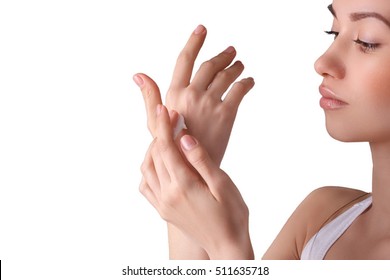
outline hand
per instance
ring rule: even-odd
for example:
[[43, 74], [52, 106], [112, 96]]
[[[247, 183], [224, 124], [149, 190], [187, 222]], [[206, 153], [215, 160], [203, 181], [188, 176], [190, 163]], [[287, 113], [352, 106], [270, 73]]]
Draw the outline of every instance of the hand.
[[[191, 82], [191, 77], [195, 60], [206, 38], [206, 30], [201, 24], [192, 34], [177, 60], [170, 86], [166, 96], [166, 104], [169, 109], [177, 111], [184, 116], [190, 134], [196, 136], [199, 141], [204, 144], [206, 149], [215, 163], [220, 164], [226, 149], [239, 105], [245, 95], [254, 85], [254, 80], [250, 78], [243, 79], [234, 83], [244, 70], [243, 64], [238, 60], [229, 67], [236, 55], [235, 49], [231, 47], [210, 60], [203, 63]], [[160, 92], [156, 83], [145, 74], [138, 74], [134, 76], [134, 81], [141, 87], [146, 107], [148, 122], [148, 127], [153, 136], [155, 135], [156, 125], [155, 109], [158, 104], [162, 104]], [[222, 101], [222, 97], [231, 85], [230, 89]]]
[[[211, 259], [248, 259], [253, 258], [253, 252], [249, 236], [248, 223], [248, 209], [237, 188], [231, 180], [214, 162], [209, 156], [206, 151], [196, 139], [188, 134], [181, 137], [180, 142], [184, 159], [172, 136], [171, 122], [166, 108], [160, 105], [158, 111], [156, 136], [148, 151], [142, 166], [143, 180], [140, 186], [141, 192], [157, 210], [163, 219], [172, 224], [185, 233], [207, 252]], [[185, 158], [191, 166], [186, 163]]]

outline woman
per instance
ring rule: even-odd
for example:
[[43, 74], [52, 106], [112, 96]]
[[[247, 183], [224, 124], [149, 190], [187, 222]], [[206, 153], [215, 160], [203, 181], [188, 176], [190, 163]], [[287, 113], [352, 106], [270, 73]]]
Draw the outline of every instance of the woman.
[[[354, 189], [338, 187], [323, 187], [314, 191], [297, 207], [263, 257], [265, 259], [390, 259], [390, 171], [390, 60], [390, 6], [387, 0], [334, 0], [329, 9], [334, 19], [332, 28], [328, 33], [336, 38], [329, 48], [315, 63], [315, 71], [324, 78], [318, 90], [322, 96], [320, 104], [325, 113], [327, 131], [335, 139], [347, 142], [368, 142], [371, 148], [373, 164], [372, 193], [367, 193]], [[241, 100], [254, 84], [253, 79], [249, 78], [236, 82], [223, 100], [222, 95], [244, 70], [240, 61], [229, 67], [235, 56], [235, 50], [231, 47], [211, 60], [204, 63], [191, 81], [192, 67], [206, 35], [206, 29], [200, 25], [193, 33], [178, 59], [166, 103], [170, 111], [162, 105], [157, 86], [150, 78], [143, 74], [138, 74], [133, 78], [143, 92], [147, 109], [149, 128], [155, 138], [146, 155], [142, 168], [143, 178], [140, 187], [141, 192], [169, 224], [170, 257], [189, 259], [254, 259], [248, 228], [248, 210], [237, 188], [227, 175], [219, 168]], [[184, 116], [189, 129], [174, 138], [172, 130], [178, 119], [178, 112]]]

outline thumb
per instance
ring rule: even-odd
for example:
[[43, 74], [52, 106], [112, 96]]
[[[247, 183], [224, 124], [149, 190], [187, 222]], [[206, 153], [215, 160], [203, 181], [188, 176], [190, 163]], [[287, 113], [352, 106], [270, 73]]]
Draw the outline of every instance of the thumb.
[[180, 140], [181, 147], [185, 156], [188, 161], [195, 169], [210, 187], [216, 183], [216, 179], [221, 175], [219, 168], [210, 157], [207, 151], [197, 140], [197, 139], [192, 136], [188, 135], [183, 135]]
[[145, 105], [147, 116], [147, 122], [148, 128], [151, 133], [154, 138], [156, 134], [156, 108], [158, 104], [162, 104], [161, 94], [158, 86], [155, 81], [145, 74], [141, 73], [137, 73], [133, 77], [134, 82], [138, 85], [141, 90], [143, 97]]

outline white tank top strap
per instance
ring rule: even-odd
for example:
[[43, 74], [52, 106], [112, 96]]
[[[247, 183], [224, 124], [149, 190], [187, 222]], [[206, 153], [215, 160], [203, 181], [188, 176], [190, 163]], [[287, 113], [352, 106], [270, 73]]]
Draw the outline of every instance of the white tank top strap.
[[305, 246], [302, 252], [301, 256], [301, 260], [322, 260], [330, 248], [337, 240], [348, 228], [358, 216], [359, 216], [371, 205], [372, 201], [372, 197], [371, 196], [357, 203], [330, 222], [320, 229], [308, 242]]

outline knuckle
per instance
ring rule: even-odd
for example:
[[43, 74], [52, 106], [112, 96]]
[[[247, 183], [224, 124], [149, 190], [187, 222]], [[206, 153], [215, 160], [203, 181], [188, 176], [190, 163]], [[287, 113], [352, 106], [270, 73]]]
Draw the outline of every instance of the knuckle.
[[161, 138], [157, 140], [158, 150], [160, 153], [164, 153], [168, 151], [170, 147], [170, 143], [165, 139]]
[[[212, 174], [214, 175], [212, 181], [213, 184], [215, 189], [221, 194], [226, 193], [226, 188], [230, 186], [232, 186], [232, 182], [230, 178], [224, 171], [220, 170], [218, 171], [220, 172]], [[235, 189], [235, 186], [234, 187]]]
[[147, 184], [144, 182], [142, 182], [139, 186], [139, 192], [144, 195], [146, 194], [147, 190]]
[[198, 149], [194, 154], [192, 163], [197, 166], [201, 167], [205, 165], [206, 165], [208, 157], [204, 150]]
[[211, 59], [211, 60], [206, 61], [202, 63], [200, 68], [203, 69], [205, 69], [207, 71], [212, 71], [216, 68], [217, 64], [215, 60]]
[[175, 105], [179, 102], [177, 102], [179, 90], [178, 90], [174, 88], [170, 87], [167, 91], [166, 96], [166, 104], [167, 108], [174, 108], [178, 107]]
[[153, 89], [148, 86], [147, 86], [145, 87], [144, 87], [142, 91], [143, 93], [144, 98], [146, 103], [149, 102], [149, 101], [153, 95]]
[[206, 110], [205, 111], [209, 108], [210, 108], [216, 111], [214, 112], [219, 112], [220, 110], [220, 106], [218, 106], [220, 103], [220, 99], [216, 99], [215, 97], [211, 95], [208, 95], [203, 98], [203, 104]]
[[150, 164], [145, 161], [141, 164], [140, 169], [141, 173], [144, 175], [146, 175], [148, 172], [150, 165]]
[[202, 95], [200, 99], [199, 97], [199, 100], [194, 100], [194, 103], [200, 104], [196, 106], [196, 110], [201, 113], [209, 112], [213, 110], [217, 110], [219, 109], [218, 106], [219, 102], [214, 96], [210, 95], [206, 94], [208, 95]]
[[226, 188], [227, 185], [229, 185], [229, 181], [224, 177], [226, 176], [215, 176], [215, 178], [213, 182], [214, 184], [215, 189], [223, 193]]
[[179, 211], [180, 205], [183, 201], [185, 198], [185, 193], [182, 191], [173, 189], [172, 191], [162, 193], [160, 199], [159, 213], [162, 219], [167, 220], [165, 221], [170, 221], [172, 218], [173, 213]]
[[230, 80], [231, 76], [232, 76], [231, 73], [230, 73], [227, 71], [221, 71], [217, 73], [216, 78], [220, 79], [224, 81], [225, 80]]
[[182, 50], [179, 55], [177, 59], [177, 63], [186, 63], [190, 61], [194, 60], [194, 59], [193, 55], [189, 52], [185, 50]]
[[189, 101], [197, 100], [197, 96], [198, 96], [200, 90], [195, 86], [193, 85], [195, 84], [190, 84], [187, 89], [186, 95], [184, 96], [186, 96], [186, 100]]
[[202, 95], [199, 94], [199, 89], [198, 89], [192, 84], [188, 86], [187, 91], [184, 98], [185, 102], [184, 103], [185, 106], [183, 106], [187, 111], [198, 103]]
[[244, 64], [240, 61], [236, 61], [232, 67], [233, 68], [240, 73], [242, 73], [245, 68]]
[[242, 61], [241, 60], [237, 60], [234, 64], [234, 66], [244, 69], [242, 68], [246, 68], [245, 67]]
[[183, 201], [186, 195], [184, 190], [183, 189], [183, 188], [176, 186], [172, 186], [172, 188], [169, 192], [165, 192], [162, 196], [162, 201], [165, 206], [170, 208], [174, 208], [178, 206], [181, 201]]
[[[225, 102], [224, 105], [226, 111], [227, 111], [234, 116], [235, 116], [238, 109], [239, 104], [236, 98], [235, 102]], [[229, 94], [231, 94], [230, 92]], [[233, 92], [232, 94], [234, 94]]]
[[247, 87], [246, 86], [244, 81], [240, 81], [236, 82], [233, 86], [233, 90], [239, 92], [245, 92]]

